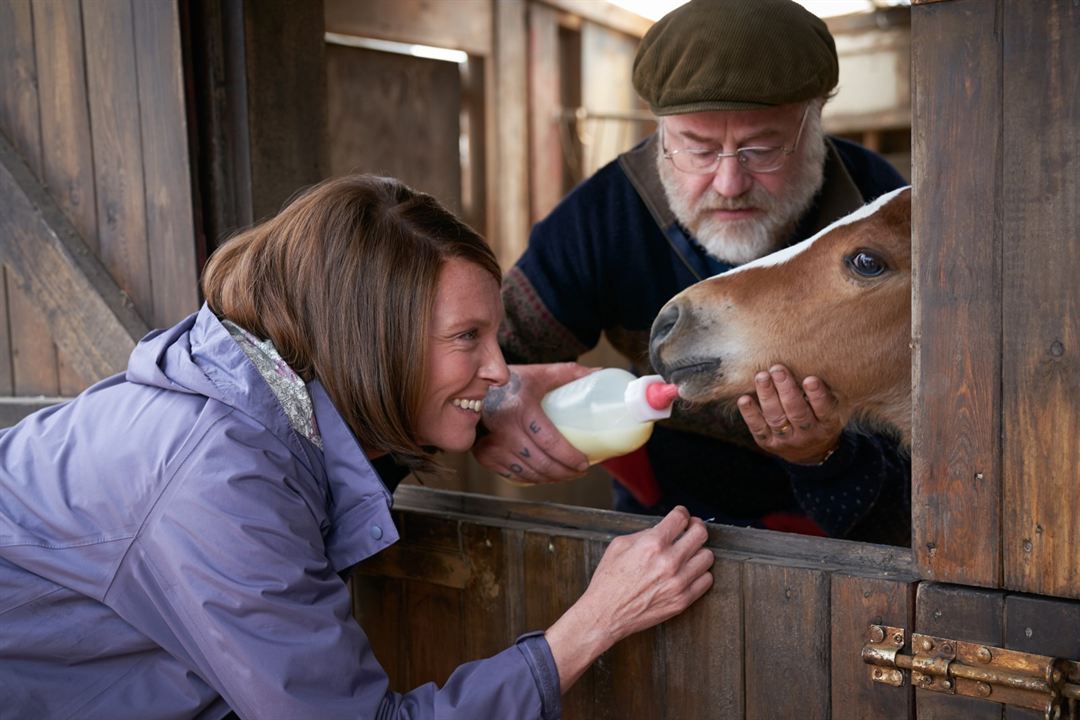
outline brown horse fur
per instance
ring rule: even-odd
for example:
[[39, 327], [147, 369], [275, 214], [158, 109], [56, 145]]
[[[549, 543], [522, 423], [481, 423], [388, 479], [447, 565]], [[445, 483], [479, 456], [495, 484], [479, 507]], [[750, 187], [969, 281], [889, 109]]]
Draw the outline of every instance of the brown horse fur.
[[[679, 386], [680, 396], [692, 403], [720, 403], [730, 411], [741, 394], [753, 394], [754, 374], [779, 362], [787, 366], [798, 383], [810, 373], [824, 380], [837, 396], [842, 422], [894, 433], [907, 448], [911, 437], [911, 189], [902, 187], [838, 221], [808, 240], [694, 285], [672, 298], [659, 313], [652, 327], [651, 360], [656, 371]], [[876, 269], [876, 262], [885, 270], [870, 277], [866, 271]]]

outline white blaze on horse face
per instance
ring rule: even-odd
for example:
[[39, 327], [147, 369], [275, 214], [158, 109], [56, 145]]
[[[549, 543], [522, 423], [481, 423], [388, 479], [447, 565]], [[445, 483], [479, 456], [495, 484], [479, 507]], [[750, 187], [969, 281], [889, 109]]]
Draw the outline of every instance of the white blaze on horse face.
[[722, 274], [728, 276], [753, 268], [776, 266], [787, 262], [807, 250], [818, 240], [838, 228], [858, 221], [871, 216], [895, 197], [911, 186], [906, 186], [892, 191], [881, 196], [848, 215], [837, 220], [811, 237], [796, 244], [739, 266]]
[[[731, 403], [740, 394], [753, 392], [753, 374], [775, 363], [784, 363], [799, 380], [809, 374], [823, 378], [838, 395], [842, 416], [875, 419], [899, 429], [906, 436], [910, 429], [910, 262], [910, 200], [902, 187], [836, 222], [804, 242], [691, 286], [670, 300], [661, 311], [653, 328], [652, 356], [655, 367], [679, 384], [681, 395], [689, 401]], [[880, 258], [889, 272], [863, 274], [851, 263], [856, 251]]]

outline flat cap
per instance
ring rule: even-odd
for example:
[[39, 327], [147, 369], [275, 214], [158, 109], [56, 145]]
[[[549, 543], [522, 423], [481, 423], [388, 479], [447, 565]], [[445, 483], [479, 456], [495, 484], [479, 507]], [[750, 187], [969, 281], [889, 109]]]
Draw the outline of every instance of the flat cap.
[[834, 41], [823, 21], [792, 0], [692, 0], [664, 16], [650, 28], [639, 45], [633, 68], [633, 86], [657, 116], [716, 110], [745, 110], [803, 101], [828, 94], [838, 83], [838, 62]]

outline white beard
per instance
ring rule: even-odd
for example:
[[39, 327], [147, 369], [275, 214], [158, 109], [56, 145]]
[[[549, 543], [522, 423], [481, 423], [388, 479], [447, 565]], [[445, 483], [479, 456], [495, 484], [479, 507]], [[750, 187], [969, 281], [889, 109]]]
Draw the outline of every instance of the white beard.
[[[734, 265], [739, 265], [770, 253], [785, 245], [798, 220], [810, 205], [815, 195], [822, 185], [826, 145], [820, 123], [820, 111], [807, 114], [802, 142], [791, 161], [798, 163], [787, 193], [778, 198], [755, 183], [747, 193], [737, 198], [722, 197], [710, 188], [694, 201], [685, 200], [679, 186], [680, 172], [664, 158], [662, 148], [658, 148], [657, 162], [660, 176], [668, 202], [676, 218], [709, 253], [716, 258]], [[712, 210], [734, 210], [752, 207], [765, 211], [762, 217], [740, 220], [721, 220], [712, 215]]]

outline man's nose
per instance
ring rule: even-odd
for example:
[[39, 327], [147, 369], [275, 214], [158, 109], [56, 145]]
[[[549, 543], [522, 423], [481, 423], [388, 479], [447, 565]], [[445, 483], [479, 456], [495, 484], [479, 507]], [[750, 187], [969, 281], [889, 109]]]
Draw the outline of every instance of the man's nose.
[[752, 176], [740, 163], [737, 156], [730, 156], [721, 158], [718, 166], [713, 175], [712, 186], [715, 192], [724, 197], [738, 197], [750, 190], [753, 182]]

